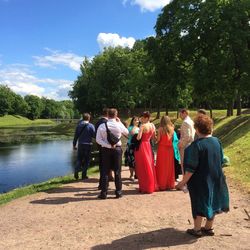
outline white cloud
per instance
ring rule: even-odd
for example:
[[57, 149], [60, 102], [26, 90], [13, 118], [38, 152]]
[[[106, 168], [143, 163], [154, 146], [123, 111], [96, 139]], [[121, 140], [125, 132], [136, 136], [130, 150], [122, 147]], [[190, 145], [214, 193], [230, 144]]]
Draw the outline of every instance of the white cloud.
[[124, 37], [120, 37], [118, 34], [114, 33], [99, 33], [97, 39], [97, 41], [101, 50], [102, 50], [106, 47], [118, 47], [116, 46], [127, 47], [132, 48], [135, 42], [135, 39], [132, 37], [127, 37], [129, 38]]
[[67, 95], [68, 92], [71, 88], [73, 81], [61, 79], [39, 78], [35, 76], [35, 73], [31, 71], [27, 65], [14, 64], [10, 65], [4, 67], [4, 68], [0, 69], [0, 84], [7, 85], [16, 93], [23, 95], [31, 94], [36, 95], [40, 97], [42, 96], [55, 99], [55, 100], [70, 99]]
[[84, 57], [82, 57], [73, 53], [68, 52], [68, 53], [61, 52], [56, 50], [52, 50], [48, 48], [44, 48], [50, 53], [50, 55], [42, 56], [34, 56], [32, 57], [36, 60], [35, 65], [43, 67], [47, 67], [54, 68], [57, 66], [55, 65], [63, 65], [73, 70], [78, 71], [80, 70], [80, 65], [83, 61]]
[[123, 0], [123, 5], [124, 5], [128, 2], [130, 2], [131, 5], [138, 5], [140, 8], [142, 12], [149, 11], [153, 12], [164, 7], [164, 6], [168, 4], [173, 0]]

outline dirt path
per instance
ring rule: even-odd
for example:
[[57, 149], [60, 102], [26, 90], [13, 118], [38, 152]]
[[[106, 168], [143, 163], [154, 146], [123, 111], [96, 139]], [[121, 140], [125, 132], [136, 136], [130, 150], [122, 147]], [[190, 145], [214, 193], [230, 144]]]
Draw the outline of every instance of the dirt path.
[[192, 222], [190, 207], [189, 195], [181, 191], [159, 192], [149, 195], [138, 194], [137, 188], [139, 184], [128, 181], [128, 170], [122, 172], [124, 183], [124, 198], [114, 199], [114, 184], [110, 185], [111, 190], [107, 200], [97, 200], [97, 178], [92, 178], [84, 182], [79, 181], [48, 192], [39, 193], [16, 200], [0, 207], [0, 249], [91, 249], [95, 250], [110, 249], [209, 249], [250, 249], [250, 221], [244, 209], [250, 214], [250, 202], [245, 195], [239, 193], [234, 187], [230, 187], [231, 199], [231, 209], [230, 213], [217, 216], [215, 226], [216, 236], [196, 239], [186, 234], [185, 230], [192, 226], [188, 221]]

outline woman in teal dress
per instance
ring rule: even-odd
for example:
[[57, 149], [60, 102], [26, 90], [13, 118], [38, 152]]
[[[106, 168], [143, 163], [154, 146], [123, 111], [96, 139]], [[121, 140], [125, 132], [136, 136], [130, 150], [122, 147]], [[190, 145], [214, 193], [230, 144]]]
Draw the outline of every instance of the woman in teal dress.
[[[187, 183], [191, 201], [192, 213], [194, 220], [194, 229], [187, 229], [187, 233], [199, 237], [203, 234], [212, 236], [214, 235], [213, 224], [215, 215], [220, 213], [229, 211], [229, 194], [224, 174], [222, 170], [223, 158], [223, 151], [219, 140], [211, 135], [212, 133], [213, 122], [211, 118], [205, 115], [200, 115], [196, 117], [194, 125], [199, 138], [192, 143], [185, 151], [184, 164], [185, 173], [183, 179], [175, 188], [182, 189]], [[204, 227], [201, 227], [203, 216], [207, 219]]]

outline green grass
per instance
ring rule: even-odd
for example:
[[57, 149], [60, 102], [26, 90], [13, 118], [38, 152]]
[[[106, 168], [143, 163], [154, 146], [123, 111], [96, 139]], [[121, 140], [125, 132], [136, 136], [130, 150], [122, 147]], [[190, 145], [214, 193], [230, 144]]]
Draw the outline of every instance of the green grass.
[[30, 120], [28, 118], [17, 115], [6, 115], [1, 117], [0, 118], [0, 127], [4, 127], [21, 126], [26, 126], [43, 125], [53, 125], [56, 123], [48, 119], [44, 119]]
[[214, 135], [220, 138], [224, 149], [224, 154], [228, 156], [231, 162], [231, 166], [225, 169], [226, 174], [230, 177], [235, 180], [237, 184], [244, 187], [246, 191], [250, 191], [250, 146], [250, 115], [242, 115], [237, 117], [235, 116], [230, 117], [221, 119], [216, 123]]
[[[47, 191], [52, 189], [57, 188], [64, 184], [71, 183], [75, 181], [73, 175], [69, 175], [67, 176], [54, 178], [42, 183], [36, 184], [31, 185], [15, 189], [9, 192], [4, 194], [0, 194], [0, 205], [2, 205], [15, 199], [32, 194], [39, 192]], [[93, 167], [88, 170], [88, 174], [89, 176], [93, 175], [98, 172], [98, 167]]]

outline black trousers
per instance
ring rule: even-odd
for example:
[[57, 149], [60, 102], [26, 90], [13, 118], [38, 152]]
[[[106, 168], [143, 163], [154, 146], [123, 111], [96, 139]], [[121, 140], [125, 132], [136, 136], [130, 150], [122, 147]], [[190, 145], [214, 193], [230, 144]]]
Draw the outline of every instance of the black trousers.
[[102, 155], [102, 148], [99, 144], [98, 146], [99, 156], [99, 171], [100, 175], [99, 180], [99, 187], [101, 187], [101, 181], [103, 177], [102, 178], [103, 174], [104, 171], [103, 170]]
[[101, 148], [102, 154], [102, 160], [101, 187], [101, 192], [106, 195], [107, 193], [108, 185], [109, 173], [111, 169], [114, 171], [114, 175], [116, 191], [116, 194], [121, 194], [122, 188], [121, 174], [122, 156], [122, 151], [121, 147], [117, 147], [113, 149], [105, 148]]
[[91, 145], [89, 144], [80, 144], [78, 145], [77, 158], [77, 162], [75, 170], [75, 172], [78, 172], [82, 170], [82, 176], [85, 177], [87, 176], [87, 171], [89, 167], [91, 158]]

